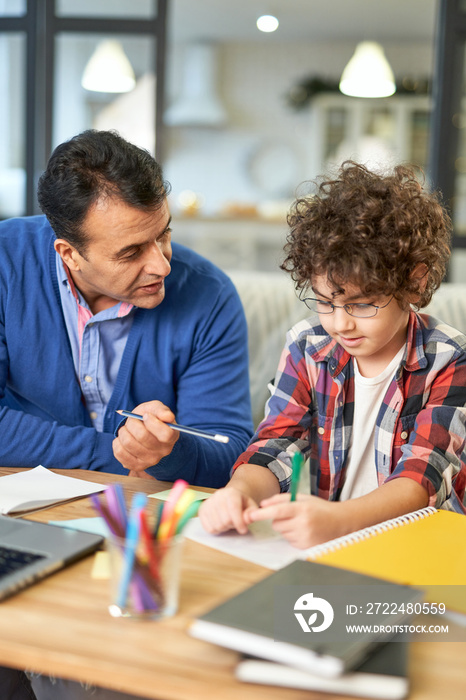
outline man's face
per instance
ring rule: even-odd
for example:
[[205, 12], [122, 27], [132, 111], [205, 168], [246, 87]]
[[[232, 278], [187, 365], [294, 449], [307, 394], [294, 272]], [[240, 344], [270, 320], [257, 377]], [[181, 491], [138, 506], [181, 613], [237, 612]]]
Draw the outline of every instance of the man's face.
[[94, 314], [121, 301], [127, 302], [142, 308], [154, 308], [162, 302], [165, 294], [164, 280], [171, 271], [170, 262], [172, 254], [171, 243], [170, 215], [166, 201], [154, 212], [145, 212], [130, 206], [116, 198], [109, 197], [99, 200], [88, 212], [82, 227], [89, 241], [82, 255], [69, 245], [64, 254], [57, 240], [56, 248], [69, 268], [74, 282], [85, 298]]

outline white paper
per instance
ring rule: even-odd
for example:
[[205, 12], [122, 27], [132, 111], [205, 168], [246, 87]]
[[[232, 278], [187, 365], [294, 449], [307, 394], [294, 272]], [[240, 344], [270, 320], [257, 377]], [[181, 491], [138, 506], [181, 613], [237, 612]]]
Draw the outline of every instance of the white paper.
[[92, 482], [56, 474], [40, 465], [31, 470], [27, 469], [0, 477], [0, 514], [6, 514], [34, 510], [101, 491], [105, 490], [106, 486]]
[[305, 551], [295, 548], [273, 530], [268, 522], [254, 523], [247, 534], [241, 535], [234, 531], [230, 531], [217, 535], [207, 533], [202, 526], [199, 518], [193, 518], [187, 525], [183, 532], [187, 538], [237, 557], [257, 564], [273, 570], [278, 570], [295, 560], [305, 558]]

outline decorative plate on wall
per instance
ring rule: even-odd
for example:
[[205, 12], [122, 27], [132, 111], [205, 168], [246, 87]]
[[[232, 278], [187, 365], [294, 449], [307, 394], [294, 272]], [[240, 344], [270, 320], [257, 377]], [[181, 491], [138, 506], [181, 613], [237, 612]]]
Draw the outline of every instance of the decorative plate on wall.
[[270, 197], [282, 197], [293, 196], [294, 190], [299, 185], [298, 177], [299, 165], [297, 156], [292, 147], [285, 143], [274, 143], [267, 141], [259, 144], [252, 152], [247, 163], [247, 170], [252, 183], [262, 192]]

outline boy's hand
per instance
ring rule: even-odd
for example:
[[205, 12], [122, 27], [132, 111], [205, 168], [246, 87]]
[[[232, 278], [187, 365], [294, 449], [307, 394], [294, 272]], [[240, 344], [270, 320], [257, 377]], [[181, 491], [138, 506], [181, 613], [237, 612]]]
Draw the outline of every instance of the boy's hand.
[[208, 533], [217, 534], [229, 530], [234, 529], [240, 534], [246, 534], [248, 531], [248, 523], [245, 519], [249, 511], [257, 509], [257, 503], [250, 497], [245, 494], [234, 486], [227, 486], [217, 491], [202, 504], [199, 511], [199, 517], [204, 528]]
[[245, 521], [248, 523], [261, 520], [271, 519], [273, 528], [296, 547], [304, 549], [378, 523], [425, 507], [429, 501], [429, 494], [425, 488], [410, 478], [397, 478], [383, 484], [366, 495], [340, 502], [330, 502], [315, 496], [298, 494], [297, 501], [291, 502], [289, 493], [279, 494], [260, 500], [260, 509], [245, 511]]
[[134, 408], [134, 413], [138, 413], [144, 416], [144, 421], [132, 418], [128, 418], [123, 426], [119, 429], [118, 434], [113, 443], [113, 450], [115, 458], [130, 472], [143, 473], [145, 469], [157, 464], [161, 459], [171, 453], [172, 449], [179, 437], [179, 433], [165, 424], [169, 422], [175, 422], [175, 417], [171, 410], [159, 401], [151, 401], [139, 405]]
[[342, 519], [343, 513], [341, 508], [342, 504], [327, 501], [315, 496], [298, 494], [296, 501], [290, 502], [290, 493], [282, 493], [261, 501], [259, 509], [247, 511], [246, 516], [247, 523], [271, 519], [273, 529], [278, 532], [294, 546], [301, 549], [305, 549], [342, 535], [346, 532]]

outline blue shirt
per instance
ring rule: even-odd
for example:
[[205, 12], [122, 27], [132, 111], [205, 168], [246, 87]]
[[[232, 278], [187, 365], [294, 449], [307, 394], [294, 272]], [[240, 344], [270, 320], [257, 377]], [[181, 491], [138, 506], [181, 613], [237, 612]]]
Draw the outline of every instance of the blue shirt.
[[62, 307], [71, 348], [75, 370], [93, 426], [99, 431], [103, 431], [104, 414], [115, 385], [124, 349], [133, 320], [133, 306], [120, 302], [111, 307], [93, 315], [81, 293], [71, 284], [63, 261], [57, 252], [56, 256], [57, 272]]

